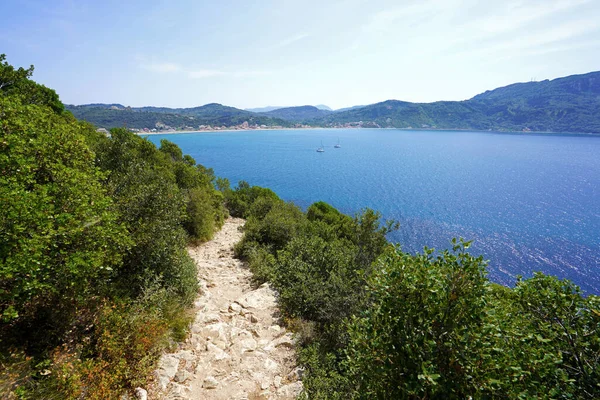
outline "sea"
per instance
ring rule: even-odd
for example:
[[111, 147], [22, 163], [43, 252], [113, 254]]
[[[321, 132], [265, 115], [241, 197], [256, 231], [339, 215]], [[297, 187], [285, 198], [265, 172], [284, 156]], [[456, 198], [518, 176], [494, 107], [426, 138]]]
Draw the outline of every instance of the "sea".
[[[149, 140], [159, 145], [162, 138], [176, 143], [199, 163], [213, 169], [217, 176], [228, 178], [234, 187], [239, 180], [273, 189], [280, 197], [305, 209], [314, 202], [322, 200], [352, 216], [367, 207], [379, 211], [384, 219], [400, 221], [400, 229], [387, 237], [408, 252], [421, 252], [425, 246], [438, 249], [450, 248], [453, 237], [474, 241], [469, 251], [488, 260], [489, 279], [508, 286], [514, 285], [518, 276], [529, 277], [537, 271], [572, 280], [586, 293], [600, 295], [600, 136], [588, 135], [375, 129], [313, 129], [182, 133], [148, 136]], [[322, 143], [325, 152], [317, 152]]]

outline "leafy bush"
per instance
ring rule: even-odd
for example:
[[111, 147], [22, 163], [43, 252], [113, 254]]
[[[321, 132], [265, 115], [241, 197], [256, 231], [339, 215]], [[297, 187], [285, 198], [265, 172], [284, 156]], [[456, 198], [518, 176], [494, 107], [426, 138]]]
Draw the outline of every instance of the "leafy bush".
[[485, 305], [484, 294], [486, 290], [485, 265], [481, 257], [475, 258], [464, 251], [468, 243], [454, 244], [453, 252], [445, 251], [435, 258], [432, 250], [427, 250], [423, 255], [412, 256], [393, 249], [386, 252], [378, 262], [377, 268], [369, 280], [369, 299], [371, 304], [362, 316], [356, 316], [349, 327], [350, 343], [348, 350], [349, 371], [356, 380], [357, 390], [361, 398], [403, 398], [407, 397], [424, 398], [465, 398], [474, 391], [475, 385], [471, 378], [477, 373], [477, 343]]
[[232, 216], [246, 218], [249, 216], [249, 210], [251, 205], [260, 197], [266, 197], [275, 200], [279, 199], [275, 193], [269, 189], [256, 186], [250, 186], [246, 181], [240, 181], [235, 189], [225, 191], [225, 197], [227, 208]]
[[226, 212], [223, 206], [223, 195], [214, 188], [214, 172], [199, 165], [172, 143], [164, 141], [159, 148], [124, 129], [115, 129], [108, 138], [88, 124], [78, 122], [68, 113], [62, 112], [62, 105], [54, 92], [29, 80], [32, 69], [13, 68], [0, 57], [0, 197], [3, 201], [0, 211], [0, 349], [0, 389], [2, 398], [89, 399], [119, 398], [124, 392], [145, 381], [160, 351], [174, 338], [182, 340], [190, 320], [186, 310], [197, 294], [197, 269], [186, 249], [189, 240], [207, 240], [223, 222]]
[[49, 108], [22, 104], [19, 99], [0, 96], [0, 196], [3, 200], [0, 212], [0, 312], [4, 322], [16, 323], [20, 320], [34, 319], [40, 316], [40, 308], [67, 313], [102, 291], [114, 276], [114, 269], [119, 265], [123, 253], [130, 243], [129, 235], [117, 221], [117, 214], [113, 213], [111, 200], [99, 181], [103, 176], [93, 163], [93, 155], [85, 145], [81, 125], [57, 115]]

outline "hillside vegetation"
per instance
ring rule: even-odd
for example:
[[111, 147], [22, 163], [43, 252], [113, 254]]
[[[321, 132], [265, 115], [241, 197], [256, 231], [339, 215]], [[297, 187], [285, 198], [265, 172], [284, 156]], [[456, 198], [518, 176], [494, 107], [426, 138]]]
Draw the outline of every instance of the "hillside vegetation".
[[296, 107], [292, 107], [282, 108], [266, 112], [262, 114], [275, 118], [278, 118], [292, 122], [302, 122], [310, 120], [315, 119], [328, 115], [332, 113], [332, 111], [320, 109], [316, 107], [312, 106], [300, 106]]
[[54, 92], [30, 80], [33, 69], [14, 69], [0, 56], [0, 63], [0, 248], [0, 391], [2, 399], [114, 399], [146, 381], [160, 352], [174, 339], [183, 340], [188, 323], [187, 309], [197, 294], [196, 267], [185, 249], [189, 242], [208, 240], [222, 224], [226, 214], [221, 193], [214, 189], [214, 173], [183, 154], [176, 145], [164, 140], [159, 147], [123, 129], [113, 129], [111, 138], [98, 134], [93, 126], [78, 121], [64, 109]]
[[244, 237], [235, 250], [237, 255], [248, 261], [257, 284], [269, 280], [279, 293], [279, 303], [287, 326], [296, 331], [300, 347], [300, 363], [304, 365], [304, 399], [452, 399], [563, 398], [594, 399], [600, 397], [600, 297], [584, 297], [573, 283], [539, 273], [529, 279], [518, 279], [513, 289], [493, 284], [487, 279], [485, 259], [468, 254], [469, 242], [453, 239], [449, 250], [425, 249], [422, 254], [408, 254], [385, 240], [386, 234], [397, 227], [392, 222], [382, 223], [378, 213], [367, 209], [353, 217], [344, 215], [324, 202], [312, 204], [305, 213], [294, 205], [281, 200], [271, 191], [241, 182], [235, 190], [226, 190], [225, 197], [232, 214], [247, 218]]
[[234, 189], [166, 139], [159, 147], [121, 128], [113, 129], [109, 138], [64, 110], [55, 92], [30, 80], [33, 69], [14, 69], [0, 56], [0, 373], [0, 394], [7, 399], [116, 399], [147, 382], [159, 354], [175, 340], [183, 340], [191, 321], [187, 310], [198, 292], [197, 269], [185, 250], [187, 244], [209, 239], [228, 213], [247, 219], [244, 235], [234, 250], [250, 267], [257, 285], [268, 280], [278, 292], [283, 322], [297, 333], [301, 364], [305, 366], [303, 397], [313, 399], [577, 398], [592, 399], [600, 398], [600, 297], [583, 295], [572, 282], [541, 274], [517, 280], [513, 289], [488, 282], [484, 258], [468, 254], [469, 242], [454, 239], [447, 250], [408, 254], [385, 238], [398, 224], [382, 221], [380, 213], [367, 209], [351, 218], [322, 201], [312, 205], [305, 211], [280, 199], [273, 191], [240, 182]]
[[520, 83], [485, 92], [465, 101], [444, 101], [429, 103], [413, 103], [395, 100], [390, 100], [374, 104], [333, 111], [324, 110], [311, 106], [289, 107], [259, 113], [246, 111], [214, 104], [188, 109], [177, 109], [146, 107], [125, 110], [111, 109], [111, 107], [125, 108], [119, 105], [66, 106], [78, 118], [103, 127], [155, 128], [157, 121], [173, 127], [206, 125], [233, 126], [247, 121], [251, 124], [271, 126], [291, 126], [298, 123], [319, 127], [347, 127], [484, 130], [505, 131], [535, 131], [589, 133], [600, 133], [600, 71], [586, 74], [570, 76], [549, 81]]
[[429, 103], [413, 103], [391, 100], [351, 110], [335, 113], [309, 122], [316, 126], [334, 126], [360, 122], [366, 127], [422, 128], [520, 131], [524, 130], [558, 132], [581, 132], [600, 133], [600, 71], [586, 74], [570, 76], [549, 81], [522, 83], [507, 86], [483, 93], [465, 101], [448, 101]]
[[201, 125], [210, 125], [214, 127], [229, 127], [239, 125], [246, 122], [251, 125], [260, 125], [289, 127], [290, 123], [284, 120], [221, 105], [214, 103], [199, 107], [174, 109], [154, 107], [145, 107], [133, 108], [115, 104], [106, 105], [102, 104], [96, 104], [77, 106], [67, 105], [66, 109], [72, 113], [78, 119], [89, 122], [99, 127], [107, 128], [124, 127], [138, 129], [153, 129], [164, 125], [177, 129], [191, 128], [196, 129]]

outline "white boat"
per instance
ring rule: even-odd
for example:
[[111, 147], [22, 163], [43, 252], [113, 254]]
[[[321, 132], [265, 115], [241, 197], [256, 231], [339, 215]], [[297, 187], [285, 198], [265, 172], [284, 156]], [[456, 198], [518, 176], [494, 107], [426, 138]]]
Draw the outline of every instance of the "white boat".
[[319, 148], [318, 147], [316, 151], [321, 153], [325, 151], [324, 148], [323, 144], [321, 141], [321, 146]]
[[339, 141], [339, 136], [338, 138], [338, 143], [333, 147], [336, 148], [341, 148], [341, 145]]

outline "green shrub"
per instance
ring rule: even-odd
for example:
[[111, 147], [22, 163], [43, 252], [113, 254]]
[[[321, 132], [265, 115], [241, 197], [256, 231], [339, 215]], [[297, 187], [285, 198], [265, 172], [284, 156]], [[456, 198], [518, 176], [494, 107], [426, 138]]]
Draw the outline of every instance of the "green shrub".
[[186, 218], [183, 223], [184, 228], [193, 240], [202, 242], [211, 239], [216, 228], [217, 218], [214, 211], [214, 206], [209, 192], [200, 188], [195, 188], [188, 191], [187, 195], [186, 214]]
[[[246, 218], [248, 217], [250, 208], [257, 198], [262, 197], [266, 197], [275, 200], [279, 199], [277, 195], [272, 190], [256, 186], [250, 186], [246, 181], [240, 181], [234, 190], [225, 190], [225, 196], [226, 204], [229, 211], [232, 216]], [[225, 185], [225, 182], [221, 181], [221, 185]]]
[[357, 398], [466, 398], [475, 392], [477, 386], [472, 377], [477, 374], [479, 343], [485, 304], [484, 297], [487, 285], [484, 259], [472, 257], [464, 251], [468, 244], [455, 244], [453, 252], [444, 251], [435, 258], [431, 250], [427, 250], [424, 254], [412, 256], [393, 249], [387, 251], [378, 262], [373, 274], [369, 279], [369, 300], [371, 304], [361, 316], [354, 317], [349, 327], [350, 343], [348, 350], [349, 369], [357, 385]]
[[338, 326], [342, 320], [356, 310], [361, 299], [356, 296], [356, 290], [362, 283], [362, 277], [353, 267], [353, 262], [355, 250], [352, 244], [344, 240], [338, 240], [331, 242], [325, 241], [319, 237], [298, 237], [291, 240], [284, 250], [278, 252], [277, 263], [272, 281], [279, 292], [279, 301], [282, 312], [289, 317], [297, 317], [318, 323], [323, 331]]
[[111, 200], [99, 181], [103, 176], [94, 165], [93, 155], [86, 146], [81, 133], [85, 126], [57, 115], [49, 108], [22, 104], [18, 99], [0, 96], [0, 196], [2, 203], [0, 214], [0, 315], [5, 323], [37, 318], [41, 309], [68, 313], [107, 287], [130, 241], [128, 234], [118, 222]]

